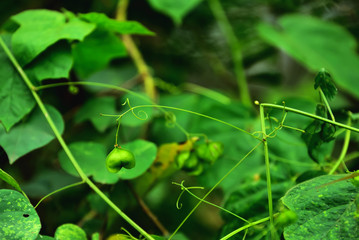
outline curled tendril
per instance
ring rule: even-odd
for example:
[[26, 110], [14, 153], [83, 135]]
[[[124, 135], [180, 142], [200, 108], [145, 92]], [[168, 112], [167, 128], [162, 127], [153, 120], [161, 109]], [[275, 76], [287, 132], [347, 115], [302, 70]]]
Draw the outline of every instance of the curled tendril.
[[184, 179], [180, 184], [178, 183], [172, 182], [172, 184], [176, 185], [181, 187], [181, 192], [178, 198], [177, 197], [176, 205], [177, 209], [181, 209], [182, 207], [182, 203], [180, 203], [180, 199], [184, 192], [186, 191], [190, 193], [189, 189], [205, 189], [202, 187], [196, 187], [198, 186], [192, 187], [188, 187], [188, 188], [183, 185], [184, 181]]
[[165, 112], [165, 116], [164, 114], [165, 117], [166, 127], [173, 128], [171, 127], [175, 127], [176, 123], [176, 115], [172, 112]]
[[[137, 115], [134, 111], [134, 108], [131, 106], [129, 98], [126, 98], [125, 102], [121, 105], [125, 106], [127, 104], [129, 108], [129, 109], [133, 115], [135, 117], [140, 120], [146, 120], [148, 119], [148, 115], [145, 111], [141, 110], [137, 112]], [[126, 112], [119, 117], [121, 117], [125, 114], [128, 112]]]

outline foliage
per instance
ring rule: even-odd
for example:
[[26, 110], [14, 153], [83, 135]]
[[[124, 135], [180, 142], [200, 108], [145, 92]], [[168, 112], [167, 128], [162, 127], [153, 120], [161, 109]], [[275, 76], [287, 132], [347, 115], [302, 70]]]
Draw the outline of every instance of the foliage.
[[[135, 1], [124, 0], [90, 1], [88, 5], [67, 0], [52, 6], [40, 2], [23, 8], [37, 10], [9, 10], [0, 32], [0, 192], [0, 239], [166, 239], [170, 240], [203, 239], [358, 239], [358, 192], [357, 151], [359, 130], [357, 109], [359, 88], [357, 83], [359, 58], [356, 51], [359, 26], [354, 24], [342, 9], [355, 9], [355, 0], [326, 5], [304, 1], [296, 3], [272, 1], [186, 0], [177, 1], [161, 0]], [[277, 19], [275, 23], [267, 19]]]

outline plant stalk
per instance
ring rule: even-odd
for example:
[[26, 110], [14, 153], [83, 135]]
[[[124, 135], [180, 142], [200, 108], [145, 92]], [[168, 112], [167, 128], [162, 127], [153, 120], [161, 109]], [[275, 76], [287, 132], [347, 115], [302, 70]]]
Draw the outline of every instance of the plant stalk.
[[84, 181], [112, 208], [126, 221], [133, 227], [149, 240], [155, 240], [150, 235], [139, 226], [123, 212], [96, 186], [86, 175], [81, 168], [69, 149], [54, 123], [37, 92], [35, 87], [30, 80], [17, 61], [9, 49], [4, 42], [0, 35], [0, 44], [3, 49], [14, 66], [30, 90], [34, 98], [41, 110], [48, 123], [55, 135], [63, 149], [73, 165], [83, 181]]
[[232, 26], [231, 26], [223, 8], [219, 0], [208, 0], [209, 6], [219, 25], [219, 26], [223, 33], [226, 39], [231, 51], [233, 64], [234, 64], [234, 70], [237, 81], [238, 87], [239, 87], [240, 99], [242, 103], [248, 106], [252, 105], [248, 86], [243, 65], [241, 45], [234, 32]]
[[266, 167], [267, 188], [268, 200], [269, 215], [270, 221], [271, 239], [274, 240], [276, 235], [275, 228], [274, 229], [273, 209], [273, 203], [272, 196], [271, 183], [270, 168], [269, 155], [267, 138], [265, 120], [264, 112], [264, 108], [261, 104], [260, 107], [260, 118], [262, 133], [264, 148], [264, 155]]
[[[134, 42], [131, 36], [124, 34], [121, 38], [128, 52], [136, 66], [137, 69], [144, 82], [145, 93], [149, 96], [152, 101], [156, 101], [156, 93], [155, 82], [146, 63], [143, 58], [141, 53]], [[116, 20], [121, 21], [126, 21], [127, 16], [126, 12], [129, 4], [129, 0], [119, 0], [118, 3], [116, 16]]]

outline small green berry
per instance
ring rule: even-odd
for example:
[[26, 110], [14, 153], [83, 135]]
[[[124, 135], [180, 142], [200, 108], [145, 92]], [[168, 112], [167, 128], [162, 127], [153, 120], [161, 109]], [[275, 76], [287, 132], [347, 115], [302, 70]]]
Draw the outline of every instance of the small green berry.
[[190, 151], [184, 151], [180, 152], [176, 157], [176, 161], [175, 162], [178, 169], [182, 169], [186, 161], [190, 156]]
[[134, 155], [129, 151], [125, 149], [117, 147], [115, 147], [108, 155], [106, 159], [106, 166], [109, 172], [115, 173], [121, 170], [122, 167], [129, 169], [134, 168], [136, 163]]

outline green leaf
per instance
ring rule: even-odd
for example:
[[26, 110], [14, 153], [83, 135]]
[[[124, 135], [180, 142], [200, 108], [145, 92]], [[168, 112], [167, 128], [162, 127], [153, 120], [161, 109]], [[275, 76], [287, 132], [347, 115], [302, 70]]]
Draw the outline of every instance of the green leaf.
[[[302, 135], [302, 139], [303, 139], [307, 146], [309, 155], [315, 162], [319, 163], [323, 163], [327, 153], [329, 153], [333, 146], [328, 144], [324, 145], [324, 143], [328, 143], [335, 139], [334, 136], [336, 129], [333, 125], [323, 122], [319, 120], [315, 119], [306, 127], [305, 131]], [[318, 104], [316, 110], [316, 115], [326, 118], [327, 116], [327, 112], [326, 107], [322, 104]]]
[[[13, 125], [19, 121], [27, 114], [32, 110], [35, 105], [35, 101], [30, 91], [10, 61], [5, 53], [1, 47], [0, 50], [0, 100], [0, 120], [3, 125], [8, 132]], [[2, 35], [4, 41], [9, 48], [10, 45], [10, 35]]]
[[22, 192], [23, 192], [18, 183], [13, 177], [4, 171], [0, 168], [0, 178], [7, 183], [16, 189], [17, 191]]
[[[105, 165], [106, 153], [105, 147], [101, 144], [93, 142], [76, 142], [69, 145], [70, 150], [82, 169], [87, 176], [92, 176], [96, 182], [107, 184], [112, 184], [118, 181], [119, 177], [116, 174], [108, 172]], [[59, 159], [61, 166], [65, 171], [74, 176], [79, 176], [69, 159], [63, 150], [59, 154]]]
[[80, 14], [79, 15], [80, 18], [86, 20], [91, 23], [94, 23], [98, 29], [100, 29], [117, 33], [124, 34], [135, 34], [150, 35], [154, 35], [154, 33], [149, 30], [141, 24], [137, 22], [133, 21], [118, 21], [114, 19], [112, 19], [108, 17], [104, 14], [103, 13], [91, 12], [92, 13]]
[[130, 151], [134, 154], [136, 162], [136, 164], [134, 168], [130, 169], [122, 169], [117, 173], [120, 177], [122, 179], [132, 179], [138, 177], [147, 171], [147, 169], [151, 166], [154, 161], [156, 157], [157, 152], [157, 148], [155, 144], [151, 142], [143, 140], [135, 140], [135, 141], [125, 144], [121, 147]]
[[65, 15], [59, 12], [47, 10], [26, 10], [12, 17], [12, 20], [21, 25], [13, 35], [12, 39], [12, 43], [14, 54], [22, 66], [32, 61], [37, 56], [47, 48], [62, 39], [74, 40], [78, 40], [82, 41], [87, 35], [93, 31], [95, 27], [94, 24], [83, 22], [76, 18], [72, 18], [67, 20]]
[[40, 220], [35, 210], [28, 200], [20, 193], [16, 191], [12, 190], [4, 189], [0, 189], [0, 239], [10, 239], [14, 240], [31, 239], [36, 239], [39, 233], [41, 226]]
[[326, 98], [331, 99], [337, 94], [337, 89], [333, 82], [331, 75], [323, 68], [318, 73], [315, 78], [315, 83], [314, 87], [316, 90], [319, 86], [321, 88]]
[[84, 78], [95, 72], [100, 70], [107, 66], [112, 59], [126, 56], [127, 52], [125, 47], [119, 38], [113, 33], [104, 31], [96, 30], [84, 39], [84, 41], [78, 43], [73, 47], [74, 65], [75, 70], [79, 75], [80, 77]]
[[357, 208], [355, 203], [359, 193], [359, 188], [355, 187], [350, 181], [342, 181], [324, 186], [322, 185], [341, 178], [348, 175], [328, 175], [315, 178], [297, 185], [290, 190], [286, 194], [282, 199], [283, 202], [288, 208], [296, 213], [298, 217], [298, 221], [291, 225], [287, 226], [284, 230], [284, 236], [286, 240], [317, 239], [326, 239], [330, 240], [343, 239], [359, 239], [359, 226], [355, 217]]
[[[23, 123], [19, 124], [12, 128], [11, 132], [6, 132], [4, 128], [0, 127], [0, 144], [4, 149], [8, 156], [10, 164], [14, 163], [17, 159], [33, 150], [44, 146], [54, 139], [55, 135], [49, 126], [42, 112], [37, 108]], [[64, 129], [64, 125], [61, 114], [53, 107], [48, 104], [46, 107], [58, 130], [61, 134]]]
[[177, 1], [169, 0], [148, 0], [148, 1], [152, 7], [154, 9], [162, 13], [171, 17], [175, 24], [179, 25], [182, 23], [182, 19], [194, 8], [203, 0], [175, 0]]
[[67, 239], [76, 240], [87, 240], [87, 239], [85, 231], [76, 225], [68, 223], [69, 224], [64, 224], [58, 227], [55, 232], [55, 239], [58, 240], [63, 240]]
[[334, 23], [324, 21], [310, 16], [293, 14], [284, 16], [279, 19], [280, 30], [267, 24], [259, 24], [258, 29], [260, 36], [273, 45], [281, 49], [315, 73], [320, 69], [324, 68], [330, 71], [337, 85], [359, 98], [359, 86], [357, 83], [357, 76], [359, 76], [359, 58], [356, 52], [356, 40], [346, 29], [341, 26]]
[[103, 132], [111, 125], [116, 126], [116, 118], [100, 116], [100, 113], [115, 114], [116, 108], [115, 98], [111, 97], [103, 97], [99, 98], [92, 98], [85, 103], [77, 113], [75, 116], [75, 122], [78, 123], [89, 119], [94, 126], [99, 132]]
[[39, 81], [46, 79], [69, 78], [69, 73], [72, 67], [73, 62], [70, 45], [62, 41], [55, 44], [47, 49], [37, 57], [29, 64], [24, 68], [29, 77], [35, 79]]

